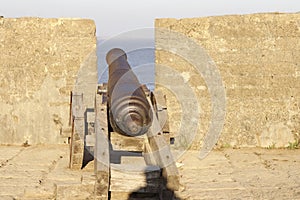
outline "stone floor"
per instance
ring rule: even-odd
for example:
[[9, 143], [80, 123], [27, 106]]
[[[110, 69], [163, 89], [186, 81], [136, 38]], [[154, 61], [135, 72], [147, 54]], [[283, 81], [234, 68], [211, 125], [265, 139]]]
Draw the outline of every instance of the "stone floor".
[[300, 199], [300, 150], [282, 150], [254, 149], [224, 149], [219, 151], [215, 151], [210, 154], [203, 160], [198, 160], [198, 152], [189, 152], [181, 159], [182, 167], [180, 168], [182, 189], [177, 193], [182, 199], [192, 199], [190, 200], [210, 199], [276, 199], [280, 200], [285, 199]]
[[12, 146], [0, 146], [0, 200], [22, 199], [26, 200], [55, 199], [90, 199], [94, 186], [95, 178], [90, 168], [82, 171], [69, 170], [68, 166], [69, 158], [69, 147], [65, 145], [56, 145], [54, 146], [32, 146], [28, 147]]
[[[257, 149], [225, 149], [214, 151], [202, 160], [198, 160], [198, 152], [192, 151], [187, 152], [178, 162], [181, 176], [181, 190], [175, 193], [181, 200], [220, 199], [300, 199], [300, 150], [279, 150]], [[68, 170], [69, 150], [67, 145], [57, 145], [55, 146], [31, 146], [27, 147], [13, 146], [0, 146], [0, 200], [22, 199], [27, 200], [50, 199], [93, 199], [91, 195], [93, 192], [95, 178], [91, 168], [80, 171]]]

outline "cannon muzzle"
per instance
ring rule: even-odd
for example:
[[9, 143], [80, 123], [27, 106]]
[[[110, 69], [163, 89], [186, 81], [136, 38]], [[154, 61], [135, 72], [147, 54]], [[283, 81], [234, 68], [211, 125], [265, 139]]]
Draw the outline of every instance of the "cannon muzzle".
[[110, 123], [114, 131], [127, 136], [137, 136], [146, 133], [151, 125], [152, 121], [152, 113], [150, 110], [150, 106], [145, 94], [140, 83], [127, 61], [127, 55], [123, 50], [115, 48], [109, 51], [106, 56], [106, 60], [109, 67], [108, 93], [108, 97], [109, 117]]

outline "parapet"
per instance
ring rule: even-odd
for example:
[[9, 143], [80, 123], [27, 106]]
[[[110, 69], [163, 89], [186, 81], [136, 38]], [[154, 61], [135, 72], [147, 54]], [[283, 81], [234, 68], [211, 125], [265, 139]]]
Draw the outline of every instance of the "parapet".
[[[164, 83], [166, 87], [179, 89], [183, 96], [188, 96], [186, 89], [177, 86], [181, 84], [187, 84], [195, 96], [198, 103], [200, 117], [196, 136], [192, 148], [197, 149], [202, 145], [201, 141], [207, 132], [212, 120], [212, 103], [209, 88], [206, 84], [208, 80], [204, 80], [204, 74], [199, 74], [189, 59], [204, 56], [195, 54], [196, 50], [188, 43], [188, 39], [192, 40], [206, 55], [210, 57], [210, 62], [204, 63], [205, 67], [212, 65], [216, 66], [219, 71], [226, 92], [226, 115], [220, 139], [218, 145], [227, 147], [253, 147], [257, 146], [266, 147], [285, 147], [300, 140], [300, 116], [299, 112], [300, 106], [300, 67], [300, 42], [300, 13], [287, 14], [281, 13], [267, 13], [265, 14], [234, 15], [183, 19], [157, 19], [155, 25], [157, 30], [167, 30], [156, 34], [156, 46], [176, 44], [170, 52], [160, 48], [156, 50], [156, 81], [158, 86]], [[167, 99], [169, 99], [170, 131], [179, 133], [181, 123], [182, 109], [174, 94], [168, 91]], [[180, 50], [184, 47], [189, 54], [188, 58], [173, 52]], [[187, 41], [180, 41], [172, 32], [185, 36]], [[165, 73], [166, 68], [158, 66], [168, 66], [173, 69], [172, 75]], [[198, 105], [189, 105], [187, 112], [192, 112]], [[182, 101], [186, 104], [188, 99]]]
[[[0, 85], [0, 106], [1, 110], [0, 117], [0, 144], [49, 144], [66, 143], [68, 139], [63, 137], [65, 129], [68, 129], [69, 123], [70, 91], [81, 92], [86, 88], [79, 83], [85, 82], [83, 79], [87, 80], [90, 89], [95, 93], [97, 82], [96, 49], [96, 29], [94, 21], [87, 19], [56, 19], [34, 18], [0, 18]], [[79, 73], [86, 75], [79, 77]]]

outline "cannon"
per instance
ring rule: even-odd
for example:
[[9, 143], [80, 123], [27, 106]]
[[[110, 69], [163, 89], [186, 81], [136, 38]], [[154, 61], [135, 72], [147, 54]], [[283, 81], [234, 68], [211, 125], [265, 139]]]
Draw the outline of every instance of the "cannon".
[[109, 76], [108, 83], [99, 84], [95, 99], [95, 103], [94, 108], [85, 108], [83, 105], [83, 94], [72, 94], [72, 128], [70, 164], [70, 168], [77, 169], [85, 167], [89, 168], [88, 162], [93, 161], [93, 166], [95, 177], [94, 197], [97, 199], [109, 200], [122, 199], [172, 199], [174, 192], [179, 189], [179, 173], [170, 148], [171, 142], [175, 138], [169, 130], [169, 124], [167, 120], [167, 109], [165, 96], [160, 91], [150, 91], [143, 85], [139, 81], [127, 61], [127, 55], [123, 50], [115, 48], [109, 51], [106, 56], [106, 60], [109, 67]]
[[130, 66], [127, 61], [127, 56], [125, 52], [120, 49], [116, 48], [111, 50], [107, 53], [106, 60], [109, 67], [108, 92], [108, 99], [109, 117], [110, 123], [114, 131], [127, 136], [138, 136], [146, 133], [151, 125], [152, 119], [152, 112], [150, 112], [150, 106], [143, 89], [138, 79], [132, 70]]

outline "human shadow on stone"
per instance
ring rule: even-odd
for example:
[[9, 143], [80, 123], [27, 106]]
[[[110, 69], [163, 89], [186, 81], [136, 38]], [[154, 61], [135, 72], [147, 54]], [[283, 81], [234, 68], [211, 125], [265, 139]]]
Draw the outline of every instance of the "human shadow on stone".
[[159, 178], [154, 178], [150, 175], [146, 173], [145, 172], [146, 181], [147, 185], [136, 190], [132, 192], [129, 196], [127, 200], [176, 200], [181, 200], [180, 198], [176, 196], [175, 192], [167, 186], [168, 184], [166, 178], [161, 175]]

